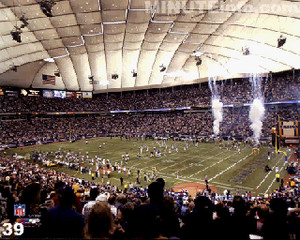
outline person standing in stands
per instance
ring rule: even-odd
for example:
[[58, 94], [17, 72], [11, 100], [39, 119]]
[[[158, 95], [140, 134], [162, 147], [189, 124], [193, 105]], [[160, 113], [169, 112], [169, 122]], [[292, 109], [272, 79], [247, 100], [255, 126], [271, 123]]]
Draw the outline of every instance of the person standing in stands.
[[266, 215], [265, 220], [262, 227], [262, 234], [265, 240], [286, 240], [290, 239], [289, 236], [289, 230], [287, 220], [288, 206], [285, 200], [281, 198], [275, 198], [270, 201], [270, 213]]
[[253, 216], [248, 216], [247, 213], [247, 208], [245, 200], [240, 196], [234, 196], [232, 206], [233, 204], [234, 211], [229, 220], [230, 235], [226, 237], [231, 239], [240, 240], [248, 240], [249, 238], [249, 234], [255, 232], [256, 232], [257, 225], [256, 227], [256, 221]]
[[[27, 186], [26, 187], [22, 192], [19, 203], [21, 204], [25, 204], [25, 216], [23, 217], [29, 218], [33, 217], [42, 220], [44, 211], [42, 209], [40, 204], [41, 196], [41, 185], [37, 183], [32, 183]], [[37, 237], [41, 237], [42, 232], [40, 227], [36, 226], [34, 224], [30, 227], [26, 226], [25, 225], [24, 232], [21, 237], [30, 238]]]
[[183, 216], [182, 220], [184, 224], [181, 229], [181, 235], [180, 239], [193, 239], [197, 236], [202, 239], [212, 239], [214, 230], [212, 227], [213, 225], [213, 204], [209, 198], [205, 196], [197, 196], [194, 202], [195, 203], [195, 207], [194, 211], [189, 213], [184, 217]]
[[141, 239], [151, 239], [159, 237], [159, 221], [160, 211], [163, 204], [164, 181], [159, 180], [151, 183], [148, 187], [148, 193], [150, 200], [150, 204], [143, 204], [139, 206], [135, 209], [133, 219], [132, 217], [132, 222], [129, 223], [129, 228], [134, 229], [133, 236], [130, 237]]
[[45, 231], [46, 237], [53, 238], [81, 238], [83, 235], [84, 224], [85, 225], [83, 216], [72, 208], [72, 204], [74, 203], [76, 197], [72, 188], [68, 187], [64, 187], [61, 189], [60, 200], [60, 205], [57, 206], [49, 210], [45, 218]]
[[90, 192], [89, 201], [85, 204], [83, 208], [82, 213], [84, 217], [88, 217], [87, 216], [90, 212], [93, 207], [96, 203], [95, 199], [96, 199], [99, 194], [99, 190], [95, 187], [90, 190]]

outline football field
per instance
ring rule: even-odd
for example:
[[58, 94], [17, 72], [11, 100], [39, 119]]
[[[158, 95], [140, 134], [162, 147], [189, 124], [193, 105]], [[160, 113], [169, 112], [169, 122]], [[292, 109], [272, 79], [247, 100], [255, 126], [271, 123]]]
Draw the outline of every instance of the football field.
[[[275, 166], [279, 169], [281, 178], [285, 179], [287, 172], [285, 169], [285, 156], [281, 153], [275, 155], [274, 150], [266, 146], [261, 147], [259, 153], [253, 154], [249, 145], [241, 144], [240, 153], [230, 148], [222, 147], [220, 148], [218, 143], [199, 143], [198, 146], [190, 142], [167, 140], [166, 144], [162, 144], [162, 140], [148, 140], [134, 139], [128, 140], [117, 138], [99, 138], [88, 140], [88, 145], [85, 141], [79, 141], [72, 143], [68, 142], [34, 146], [15, 149], [6, 150], [7, 154], [17, 153], [22, 156], [30, 155], [35, 151], [55, 152], [59, 150], [64, 153], [70, 151], [84, 155], [88, 152], [89, 159], [97, 156], [105, 159], [109, 159], [112, 164], [117, 163], [121, 164], [122, 156], [128, 153], [130, 158], [127, 165], [123, 160], [121, 165], [132, 172], [130, 177], [122, 172], [112, 171], [110, 179], [111, 183], [120, 187], [120, 178], [122, 175], [125, 184], [136, 182], [137, 170], [141, 171], [141, 185], [145, 186], [150, 183], [144, 181], [144, 173], [152, 175], [152, 169], [155, 167], [157, 171], [156, 175], [165, 179], [167, 188], [183, 183], [204, 183], [206, 175], [210, 185], [215, 187], [220, 193], [229, 188], [233, 192], [239, 191], [240, 192], [250, 191], [255, 194], [261, 194], [268, 193], [277, 188], [281, 184], [275, 181]], [[83, 174], [73, 170], [62, 167], [51, 167], [57, 170], [66, 172], [70, 175], [92, 181], [92, 176], [87, 173]], [[154, 148], [161, 151], [161, 156], [151, 156], [150, 152], [155, 152]], [[95, 166], [86, 161], [84, 165], [95, 170]], [[267, 173], [263, 170], [267, 164], [273, 170]], [[102, 178], [95, 178], [94, 183], [101, 183]], [[268, 159], [268, 151], [272, 152], [270, 161]], [[283, 149], [290, 156], [291, 152], [287, 149]], [[107, 176], [104, 176], [104, 183], [107, 183]], [[230, 141], [224, 144], [230, 146]], [[142, 154], [140, 149], [143, 146]]]

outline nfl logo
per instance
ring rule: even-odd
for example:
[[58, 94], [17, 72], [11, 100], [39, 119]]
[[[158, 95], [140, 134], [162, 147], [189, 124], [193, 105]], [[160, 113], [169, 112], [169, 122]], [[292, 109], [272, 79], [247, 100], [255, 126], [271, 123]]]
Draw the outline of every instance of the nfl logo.
[[14, 207], [14, 216], [19, 217], [24, 217], [25, 215], [25, 211], [26, 207], [25, 204], [15, 204]]

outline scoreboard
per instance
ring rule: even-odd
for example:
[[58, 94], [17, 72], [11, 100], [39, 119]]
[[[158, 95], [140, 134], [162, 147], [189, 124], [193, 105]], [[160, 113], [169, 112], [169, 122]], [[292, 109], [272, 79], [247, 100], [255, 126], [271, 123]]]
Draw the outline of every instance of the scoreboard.
[[299, 121], [279, 121], [278, 126], [278, 134], [281, 139], [285, 141], [283, 142], [288, 145], [289, 144], [299, 144]]

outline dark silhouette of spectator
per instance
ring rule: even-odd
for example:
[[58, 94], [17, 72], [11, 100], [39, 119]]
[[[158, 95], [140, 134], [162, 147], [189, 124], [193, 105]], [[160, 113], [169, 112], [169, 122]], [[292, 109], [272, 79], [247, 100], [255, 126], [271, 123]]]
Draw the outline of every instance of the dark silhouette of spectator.
[[59, 200], [61, 196], [60, 195], [60, 191], [65, 185], [65, 183], [61, 181], [57, 182], [56, 182], [54, 187], [55, 189], [55, 194], [52, 198], [52, 199], [54, 202], [55, 206], [59, 205], [60, 204]]
[[[6, 199], [6, 207], [7, 219], [8, 219], [12, 222], [13, 222], [15, 218], [14, 213], [14, 205], [16, 202], [16, 198], [14, 198], [13, 194], [9, 186], [3, 186], [2, 195], [2, 197]], [[3, 217], [6, 215], [4, 214], [2, 215], [4, 215]]]
[[[19, 203], [21, 204], [25, 204], [26, 208], [25, 209], [25, 218], [37, 218], [41, 220], [42, 220], [43, 216], [41, 215], [45, 214], [45, 211], [41, 207], [40, 203], [41, 203], [40, 199], [41, 193], [41, 185], [37, 183], [32, 183], [25, 187], [21, 194]], [[24, 228], [24, 234], [22, 234], [22, 237], [27, 238], [38, 237], [36, 238], [41, 237], [42, 232], [41, 234], [42, 229], [38, 226], [37, 225], [33, 225], [33, 226]]]
[[213, 229], [218, 229], [218, 231], [214, 231], [213, 238], [214, 239], [222, 239], [222, 238], [226, 239], [230, 239], [231, 232], [230, 229], [230, 215], [229, 210], [225, 205], [223, 202], [220, 202], [215, 205], [215, 210], [216, 214], [215, 218], [213, 222]]
[[262, 232], [264, 239], [269, 240], [280, 240], [285, 240], [289, 239], [289, 234], [287, 220], [287, 213], [288, 207], [286, 201], [282, 198], [275, 198], [270, 200], [270, 210], [269, 214], [265, 217], [265, 220], [262, 228]]
[[161, 206], [163, 198], [163, 194], [165, 183], [163, 179], [161, 177], [154, 182], [151, 183], [148, 187], [148, 194], [150, 199], [150, 203], [153, 204], [158, 205], [156, 206]]
[[234, 211], [230, 219], [231, 240], [232, 239], [241, 240], [245, 239], [249, 239], [249, 234], [252, 232], [256, 232], [256, 227], [254, 230], [253, 227], [253, 222], [251, 218], [246, 216], [247, 211], [247, 207], [244, 199], [240, 196], [234, 196], [232, 205], [234, 209]]
[[40, 184], [36, 183], [32, 183], [26, 187], [23, 191], [21, 195], [19, 203], [27, 205], [26, 206], [26, 216], [24, 217], [28, 217], [31, 215], [35, 215], [36, 213], [36, 204], [37, 206], [40, 202], [40, 198], [41, 188]]
[[171, 238], [175, 237], [179, 238], [180, 234], [180, 226], [179, 222], [178, 217], [174, 210], [174, 200], [172, 197], [168, 196], [164, 196], [163, 200], [162, 201], [162, 207], [160, 208], [159, 225], [159, 231], [160, 235], [164, 237]]
[[73, 189], [67, 186], [61, 189], [60, 204], [57, 206], [49, 210], [46, 216], [45, 222], [45, 226], [46, 236], [52, 238], [80, 238], [83, 236], [84, 220], [82, 215], [78, 213], [71, 207], [74, 202], [76, 197], [74, 193]]
[[181, 239], [211, 239], [213, 236], [213, 209], [214, 211], [213, 205], [211, 201], [208, 197], [204, 196], [198, 196], [195, 200], [195, 207], [194, 212], [188, 214], [182, 219], [184, 224], [181, 229]]
[[134, 233], [133, 238], [144, 238], [149, 239], [156, 238], [160, 236], [159, 220], [160, 212], [162, 205], [164, 186], [164, 182], [161, 178], [159, 181], [152, 182], [148, 187], [148, 195], [150, 199], [150, 203], [148, 204], [138, 206], [135, 211], [133, 220], [131, 224], [130, 229], [134, 229]]

